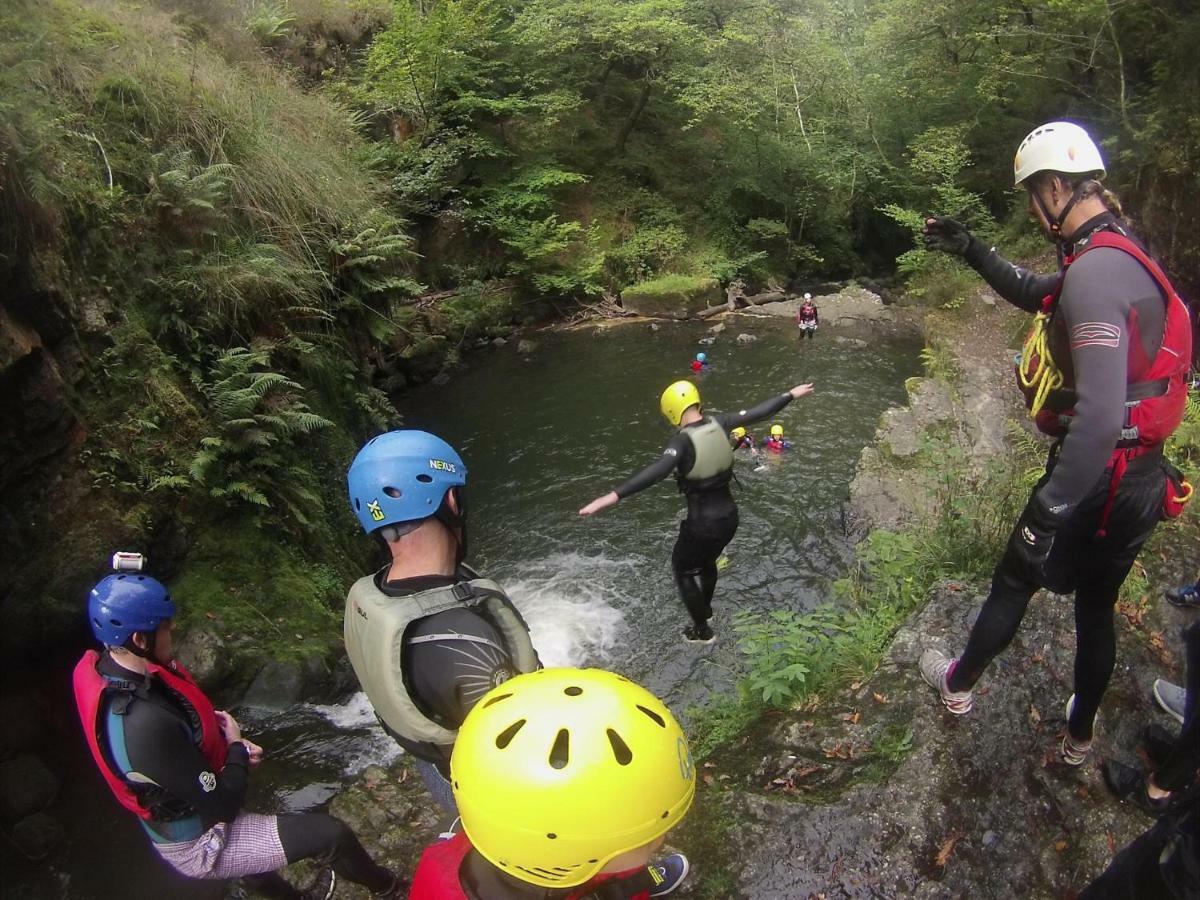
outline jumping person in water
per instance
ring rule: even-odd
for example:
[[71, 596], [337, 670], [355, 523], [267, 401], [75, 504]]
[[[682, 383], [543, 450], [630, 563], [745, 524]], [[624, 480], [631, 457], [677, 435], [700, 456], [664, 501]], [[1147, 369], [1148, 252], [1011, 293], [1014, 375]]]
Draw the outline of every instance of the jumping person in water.
[[686, 495], [688, 511], [671, 556], [676, 586], [693, 622], [683, 633], [688, 642], [710, 643], [715, 636], [708, 624], [717, 578], [717, 561], [738, 528], [738, 510], [729, 488], [734, 457], [728, 434], [732, 429], [773, 415], [793, 400], [813, 392], [812, 384], [799, 385], [748, 410], [707, 416], [702, 413], [699, 392], [690, 381], [676, 381], [663, 392], [660, 402], [661, 412], [680, 431], [669, 441], [661, 457], [610, 492], [592, 501], [579, 511], [580, 515], [591, 515], [617, 504], [620, 500], [653, 485], [674, 472], [680, 491]]
[[796, 319], [797, 326], [800, 330], [801, 339], [807, 337], [811, 339], [814, 335], [819, 326], [819, 314], [810, 293], [805, 293], [802, 304], [797, 312]]
[[1106, 171], [1098, 149], [1083, 127], [1067, 122], [1051, 122], [1032, 131], [1020, 145], [1014, 159], [1015, 184], [1028, 192], [1029, 211], [1058, 249], [1061, 265], [1055, 274], [1039, 275], [1012, 264], [954, 220], [931, 216], [924, 223], [927, 247], [962, 256], [1007, 301], [1036, 317], [1019, 366], [1018, 381], [1039, 429], [1055, 438], [1045, 470], [1017, 521], [993, 576], [990, 592], [957, 659], [931, 646], [920, 658], [920, 672], [952, 714], [964, 715], [972, 709], [972, 690], [990, 663], [1013, 640], [1033, 594], [1042, 587], [1074, 596], [1076, 653], [1073, 670], [1074, 690], [1066, 705], [1067, 729], [1060, 748], [1063, 763], [1081, 766], [1091, 749], [1096, 714], [1114, 668], [1116, 647], [1113, 612], [1119, 589], [1162, 515], [1178, 514], [1188, 492], [1163, 459], [1163, 444], [1183, 419], [1192, 339], [1187, 309], [1120, 216], [1120, 206], [1099, 183]]
[[733, 429], [730, 434], [732, 446], [735, 450], [744, 449], [755, 450], [755, 442], [753, 436], [749, 433], [745, 427], [740, 426]]

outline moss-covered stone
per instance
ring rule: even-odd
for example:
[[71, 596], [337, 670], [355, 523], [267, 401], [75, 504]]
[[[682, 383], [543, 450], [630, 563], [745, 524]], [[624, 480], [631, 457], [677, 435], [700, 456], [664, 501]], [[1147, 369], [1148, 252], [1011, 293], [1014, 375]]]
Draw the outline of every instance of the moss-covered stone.
[[705, 276], [668, 275], [623, 289], [621, 296], [622, 304], [627, 311], [644, 316], [676, 318], [687, 318], [721, 302], [723, 298], [719, 283], [713, 278]]

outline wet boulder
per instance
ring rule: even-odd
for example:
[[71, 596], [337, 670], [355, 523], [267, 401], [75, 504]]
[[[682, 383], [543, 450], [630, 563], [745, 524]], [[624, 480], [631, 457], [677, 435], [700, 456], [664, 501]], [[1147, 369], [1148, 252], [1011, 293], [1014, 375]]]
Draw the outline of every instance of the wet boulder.
[[0, 763], [0, 819], [9, 822], [15, 822], [41, 810], [54, 800], [59, 788], [59, 780], [36, 755], [24, 753]]
[[252, 708], [276, 710], [285, 709], [301, 701], [304, 696], [306, 679], [303, 667], [295, 662], [271, 659], [264, 665], [254, 679], [242, 700], [243, 704]]
[[537, 349], [538, 343], [530, 339], [521, 339], [517, 345], [517, 352], [522, 355], [528, 355], [533, 353]]
[[176, 648], [176, 657], [188, 670], [203, 689], [212, 690], [218, 687], [229, 675], [231, 667], [231, 655], [225, 642], [215, 630], [205, 627], [192, 627], [180, 638]]
[[739, 333], [736, 338], [737, 343], [743, 345], [747, 345], [757, 341], [757, 336], [746, 333]]

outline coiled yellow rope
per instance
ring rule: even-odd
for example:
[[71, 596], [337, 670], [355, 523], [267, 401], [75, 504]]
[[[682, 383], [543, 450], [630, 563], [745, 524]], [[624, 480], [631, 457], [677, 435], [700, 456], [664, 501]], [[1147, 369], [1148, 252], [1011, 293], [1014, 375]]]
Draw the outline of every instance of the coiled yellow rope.
[[1021, 386], [1034, 392], [1030, 404], [1030, 414], [1036, 416], [1043, 406], [1050, 393], [1063, 385], [1064, 377], [1054, 364], [1048, 349], [1048, 324], [1051, 316], [1043, 311], [1035, 316], [1034, 323], [1024, 344], [1018, 370], [1018, 378]]

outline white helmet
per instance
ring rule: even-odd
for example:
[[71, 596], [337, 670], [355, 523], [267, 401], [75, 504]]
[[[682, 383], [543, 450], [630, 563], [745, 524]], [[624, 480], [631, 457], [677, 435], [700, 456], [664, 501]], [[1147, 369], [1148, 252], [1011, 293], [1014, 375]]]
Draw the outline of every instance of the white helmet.
[[806, 301], [811, 301], [812, 299], [812, 294], [807, 292], [803, 295], [803, 299]]
[[1029, 177], [1040, 172], [1049, 171], [1071, 174], [1095, 174], [1102, 179], [1105, 174], [1105, 166], [1098, 148], [1083, 128], [1070, 122], [1051, 122], [1034, 129], [1021, 143], [1014, 157], [1014, 182], [1017, 187]]

